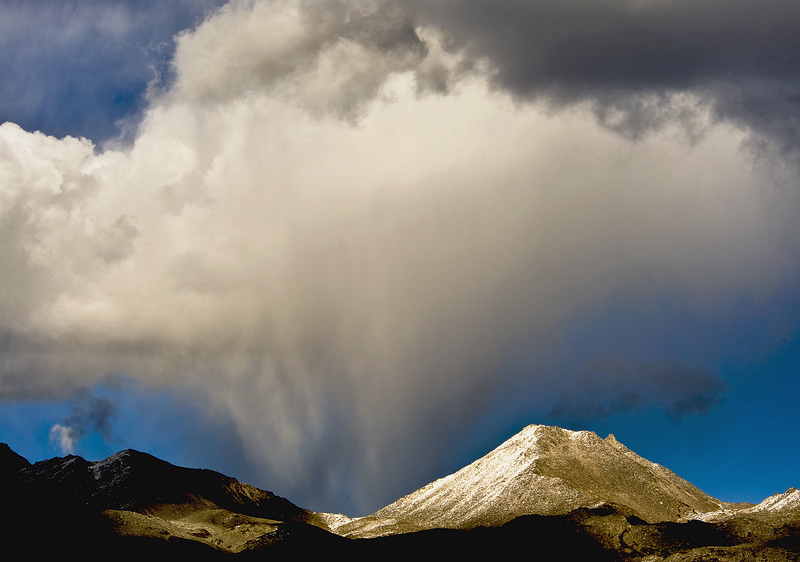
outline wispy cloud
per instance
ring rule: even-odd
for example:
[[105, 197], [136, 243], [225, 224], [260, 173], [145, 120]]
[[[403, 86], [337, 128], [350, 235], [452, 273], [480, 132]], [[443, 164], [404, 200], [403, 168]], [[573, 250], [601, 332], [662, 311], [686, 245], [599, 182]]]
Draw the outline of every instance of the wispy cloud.
[[73, 454], [75, 451], [75, 442], [76, 440], [73, 428], [59, 424], [55, 424], [50, 428], [49, 437], [51, 446], [56, 447], [65, 455]]

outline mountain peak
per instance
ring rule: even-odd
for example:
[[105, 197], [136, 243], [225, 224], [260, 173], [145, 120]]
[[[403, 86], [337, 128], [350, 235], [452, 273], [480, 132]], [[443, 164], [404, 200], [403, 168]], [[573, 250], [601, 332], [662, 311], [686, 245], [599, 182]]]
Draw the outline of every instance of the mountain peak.
[[91, 463], [90, 470], [97, 476], [111, 472], [117, 472], [121, 471], [128, 472], [133, 468], [142, 468], [146, 467], [151, 470], [159, 466], [162, 470], [172, 466], [171, 464], [155, 457], [149, 454], [132, 449], [124, 449], [104, 459], [97, 461]]
[[30, 462], [26, 459], [12, 450], [8, 444], [4, 443], [0, 443], [0, 466], [12, 465], [14, 466], [25, 467], [30, 466]]
[[16, 483], [20, 471], [31, 466], [29, 461], [15, 452], [5, 443], [0, 443], [0, 483], [12, 482]]
[[668, 470], [637, 455], [613, 438], [604, 440], [591, 431], [573, 431], [553, 426], [529, 425], [489, 453], [453, 474], [435, 481], [369, 516], [348, 522], [336, 531], [349, 536], [370, 536], [438, 527], [467, 529], [479, 526], [499, 526], [523, 514], [562, 515], [579, 508], [589, 508], [608, 503], [627, 506], [637, 517], [650, 522], [683, 520], [698, 512], [717, 511], [722, 504]]
[[770, 511], [772, 512], [788, 510], [800, 510], [800, 490], [794, 487], [781, 494], [776, 494], [767, 498], [760, 503], [745, 511], [753, 512]]

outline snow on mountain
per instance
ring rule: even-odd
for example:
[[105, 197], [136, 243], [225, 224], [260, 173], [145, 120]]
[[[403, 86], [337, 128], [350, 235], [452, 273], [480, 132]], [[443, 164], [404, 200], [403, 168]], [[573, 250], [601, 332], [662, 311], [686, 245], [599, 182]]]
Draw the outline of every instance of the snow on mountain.
[[455, 473], [435, 481], [368, 516], [334, 525], [335, 533], [353, 537], [376, 536], [429, 528], [473, 528], [479, 526], [497, 526], [524, 514], [559, 515], [580, 507], [594, 507], [606, 502], [626, 506], [632, 513], [649, 522], [686, 520], [695, 514], [719, 510], [726, 504], [709, 496], [665, 468], [640, 457], [622, 445], [611, 434], [606, 440], [589, 431], [575, 432], [556, 427], [530, 425], [486, 455]]
[[780, 494], [776, 494], [767, 498], [755, 506], [742, 511], [751, 513], [756, 512], [763, 512], [767, 511], [772, 512], [800, 509], [800, 490], [794, 487], [789, 489], [784, 493]]

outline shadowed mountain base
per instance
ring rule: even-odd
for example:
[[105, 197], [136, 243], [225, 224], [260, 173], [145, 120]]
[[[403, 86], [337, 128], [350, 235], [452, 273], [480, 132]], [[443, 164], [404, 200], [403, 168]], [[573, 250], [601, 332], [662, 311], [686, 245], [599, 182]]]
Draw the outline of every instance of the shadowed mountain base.
[[479, 527], [471, 530], [439, 529], [368, 539], [347, 539], [301, 522], [278, 522], [273, 531], [251, 541], [238, 553], [226, 552], [205, 543], [164, 533], [160, 535], [136, 536], [117, 526], [118, 520], [103, 513], [51, 511], [45, 515], [24, 510], [6, 511], [0, 524], [0, 540], [6, 553], [23, 553], [27, 556], [45, 557], [75, 553], [88, 560], [112, 559], [121, 560], [173, 560], [188, 556], [194, 561], [261, 559], [265, 557], [297, 557], [341, 555], [351, 559], [380, 559], [386, 557], [430, 558], [436, 556], [475, 558], [519, 555], [520, 551], [530, 560], [648, 561], [687, 562], [713, 560], [778, 562], [800, 560], [800, 517], [787, 525], [769, 519], [735, 519], [722, 523], [693, 522], [648, 524], [611, 506], [593, 509], [580, 509], [563, 516], [521, 516], [500, 527]]

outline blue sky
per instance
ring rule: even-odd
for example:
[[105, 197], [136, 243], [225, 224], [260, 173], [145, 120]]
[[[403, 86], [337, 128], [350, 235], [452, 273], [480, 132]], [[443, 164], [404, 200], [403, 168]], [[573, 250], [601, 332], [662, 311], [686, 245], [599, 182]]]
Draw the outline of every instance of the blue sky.
[[725, 501], [756, 501], [796, 485], [800, 343], [798, 211], [800, 207], [799, 9], [793, 1], [671, 1], [632, 8], [628, 2], [462, 1], [87, 2], [0, 2], [0, 261], [0, 439], [31, 461], [72, 452], [94, 460], [130, 446], [177, 464], [211, 468], [282, 495], [306, 508], [363, 515], [478, 458], [531, 422], [614, 434], [619, 441]]

